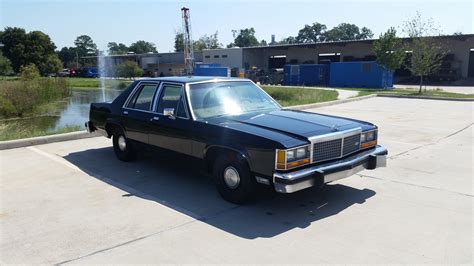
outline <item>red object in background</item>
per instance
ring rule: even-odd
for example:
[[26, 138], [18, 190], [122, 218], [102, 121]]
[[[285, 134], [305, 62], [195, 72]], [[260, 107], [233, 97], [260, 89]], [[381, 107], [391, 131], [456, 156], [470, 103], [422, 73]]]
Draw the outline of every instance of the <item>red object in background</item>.
[[76, 77], [77, 75], [77, 71], [75, 69], [71, 69], [70, 72], [69, 76], [72, 77]]

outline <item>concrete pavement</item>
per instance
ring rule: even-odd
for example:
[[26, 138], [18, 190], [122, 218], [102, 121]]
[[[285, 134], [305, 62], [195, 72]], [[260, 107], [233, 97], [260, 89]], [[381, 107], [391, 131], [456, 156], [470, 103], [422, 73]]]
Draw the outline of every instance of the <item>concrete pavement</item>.
[[177, 157], [164, 157], [159, 154], [147, 154], [137, 162], [123, 163], [114, 158], [110, 140], [101, 137], [0, 151], [0, 263], [256, 263], [430, 263], [473, 264], [473, 213], [473, 103], [406, 99], [372, 98], [366, 100], [319, 108], [312, 111], [367, 120], [380, 125], [380, 143], [389, 148], [388, 168], [368, 171], [334, 183], [321, 190], [311, 189], [288, 195], [264, 193], [256, 203], [243, 207], [224, 202], [216, 192], [210, 179]]

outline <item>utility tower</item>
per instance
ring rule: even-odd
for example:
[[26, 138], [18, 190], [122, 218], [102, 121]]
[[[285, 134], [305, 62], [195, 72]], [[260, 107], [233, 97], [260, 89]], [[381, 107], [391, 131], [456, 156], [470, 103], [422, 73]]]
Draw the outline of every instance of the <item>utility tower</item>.
[[182, 11], [183, 29], [184, 52], [185, 72], [186, 75], [193, 75], [194, 73], [194, 69], [195, 65], [193, 49], [193, 43], [191, 33], [191, 28], [190, 13], [189, 8], [184, 7], [180, 10]]

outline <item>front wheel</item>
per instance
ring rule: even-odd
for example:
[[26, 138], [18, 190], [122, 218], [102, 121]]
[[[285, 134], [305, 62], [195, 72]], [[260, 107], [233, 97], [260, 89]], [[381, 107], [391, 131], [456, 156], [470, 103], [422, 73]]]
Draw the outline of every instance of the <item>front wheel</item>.
[[221, 156], [216, 159], [214, 165], [213, 174], [215, 183], [219, 194], [226, 200], [233, 203], [238, 204], [246, 203], [254, 199], [256, 194], [258, 184], [257, 184], [246, 163], [230, 157], [228, 156]]
[[127, 139], [122, 131], [119, 131], [113, 134], [113, 143], [114, 151], [118, 159], [124, 161], [132, 161], [136, 158], [136, 154], [132, 145], [131, 141]]

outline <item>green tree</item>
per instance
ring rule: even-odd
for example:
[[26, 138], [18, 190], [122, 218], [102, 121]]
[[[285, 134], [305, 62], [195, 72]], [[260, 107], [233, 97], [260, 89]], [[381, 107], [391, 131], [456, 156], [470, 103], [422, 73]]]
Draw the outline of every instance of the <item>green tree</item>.
[[296, 42], [299, 43], [310, 43], [317, 42], [321, 41], [321, 38], [326, 29], [326, 25], [318, 23], [319, 22], [315, 22], [311, 25], [305, 25], [304, 28], [300, 29], [296, 38]]
[[296, 37], [290, 36], [285, 38], [284, 38], [280, 41], [275, 44], [277, 44], [281, 45], [288, 44], [296, 44], [297, 42]]
[[255, 30], [252, 26], [252, 28], [248, 28], [239, 30], [240, 31], [234, 30], [232, 30], [234, 38], [234, 42], [228, 45], [228, 47], [236, 47], [234, 46], [241, 47], [249, 47], [258, 46], [259, 42], [255, 36]]
[[25, 55], [26, 57], [25, 64], [32, 63], [36, 65], [40, 71], [41, 75], [47, 75], [52, 73], [56, 73], [62, 66], [60, 61], [55, 51], [56, 46], [51, 40], [48, 35], [40, 31], [32, 31], [27, 34], [27, 39], [25, 47]]
[[184, 37], [183, 33], [177, 32], [175, 32], [175, 39], [174, 44], [175, 52], [183, 52], [184, 50]]
[[217, 49], [222, 48], [223, 44], [219, 42], [218, 37], [218, 32], [216, 31], [215, 33], [208, 36], [209, 35], [204, 35], [198, 39], [198, 40], [193, 43], [193, 49], [199, 51], [201, 51], [205, 49]]
[[86, 35], [79, 35], [74, 42], [74, 44], [76, 47], [78, 54], [79, 57], [89, 56], [98, 54], [97, 53], [97, 46], [93, 41], [93, 40], [90, 36]]
[[63, 68], [63, 65], [61, 61], [56, 54], [50, 54], [44, 58], [44, 61], [40, 62], [38, 66], [42, 75], [45, 75], [57, 73], [59, 70]]
[[0, 76], [6, 76], [12, 74], [13, 70], [11, 66], [11, 62], [10, 61], [7, 57], [3, 56], [2, 52], [0, 50]]
[[371, 30], [363, 26], [362, 31], [357, 25], [348, 23], [340, 23], [339, 25], [323, 33], [320, 37], [321, 41], [333, 41], [350, 40], [354, 40], [369, 39], [373, 37], [373, 34]]
[[2, 50], [4, 54], [11, 62], [12, 67], [15, 72], [19, 71], [20, 67], [26, 63], [26, 56], [25, 52], [27, 39], [28, 37], [26, 32], [24, 29], [15, 27], [6, 27], [0, 36], [0, 41], [4, 46]]
[[374, 42], [373, 46], [373, 50], [377, 58], [377, 62], [384, 68], [393, 72], [397, 69], [400, 68], [404, 61], [405, 57], [405, 53], [403, 45], [401, 40], [396, 36], [396, 32], [395, 28], [391, 27], [388, 31], [380, 35], [379, 39]]
[[404, 32], [411, 38], [411, 42], [408, 48], [412, 51], [409, 65], [407, 66], [414, 76], [418, 76], [420, 79], [419, 93], [422, 94], [422, 88], [425, 77], [435, 73], [440, 69], [443, 57], [446, 55], [447, 51], [439, 38], [435, 38], [441, 34], [439, 28], [435, 27], [432, 19], [426, 20], [422, 18], [420, 13], [418, 11], [416, 15], [404, 23]]
[[5, 55], [11, 62], [12, 67], [15, 72], [19, 72], [21, 66], [30, 64], [35, 64], [38, 68], [41, 74], [44, 75], [50, 74], [51, 69], [55, 69], [57, 56], [55, 50], [56, 47], [48, 35], [40, 31], [34, 31], [27, 33], [24, 29], [7, 27], [0, 35], [0, 42], [4, 43], [3, 51]]
[[129, 48], [124, 44], [123, 43], [109, 42], [107, 45], [109, 54], [114, 55], [126, 54], [129, 52]]
[[39, 71], [35, 64], [31, 64], [33, 63], [20, 67], [20, 75], [21, 79], [26, 81], [31, 80], [37, 79], [41, 76], [40, 75]]
[[136, 42], [131, 44], [129, 48], [129, 50], [137, 54], [152, 53], [157, 53], [157, 50], [155, 44], [142, 40], [140, 40]]
[[57, 51], [57, 54], [62, 63], [64, 67], [69, 68], [79, 68], [79, 60], [77, 52], [76, 54], [77, 49], [74, 47], [63, 47], [61, 50]]
[[137, 63], [133, 61], [125, 61], [125, 62], [117, 66], [115, 72], [118, 77], [132, 78], [133, 77], [139, 77], [143, 75], [143, 70], [139, 67]]

